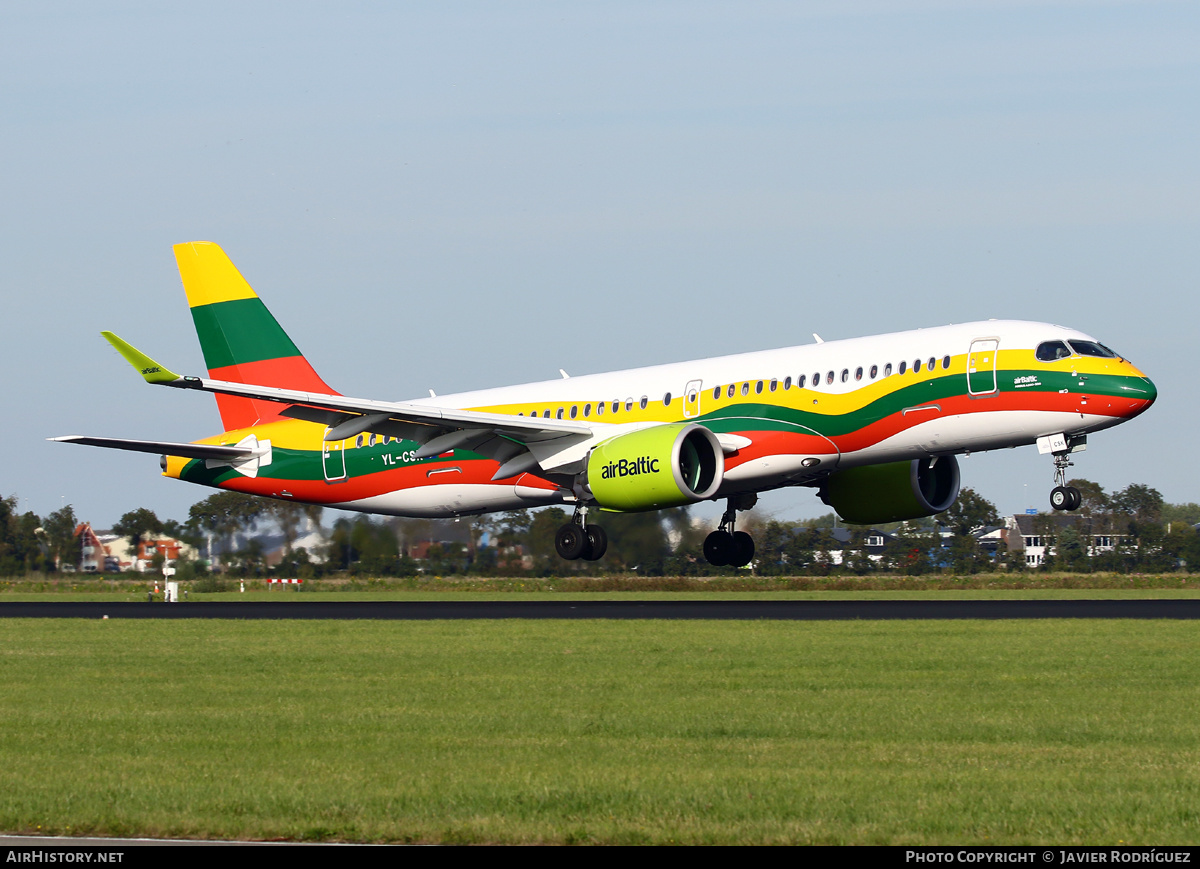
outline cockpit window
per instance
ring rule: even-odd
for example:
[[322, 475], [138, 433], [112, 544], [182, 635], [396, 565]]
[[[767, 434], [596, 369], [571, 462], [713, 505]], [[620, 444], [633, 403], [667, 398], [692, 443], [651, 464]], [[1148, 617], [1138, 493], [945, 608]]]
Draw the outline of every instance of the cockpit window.
[[1066, 358], [1071, 355], [1071, 351], [1063, 341], [1051, 341], [1041, 343], [1036, 350], [1036, 357], [1039, 361], [1050, 362], [1060, 359]]
[[1112, 351], [1103, 345], [1095, 342], [1075, 340], [1069, 342], [1072, 349], [1079, 355], [1104, 358], [1117, 358], [1117, 354]]

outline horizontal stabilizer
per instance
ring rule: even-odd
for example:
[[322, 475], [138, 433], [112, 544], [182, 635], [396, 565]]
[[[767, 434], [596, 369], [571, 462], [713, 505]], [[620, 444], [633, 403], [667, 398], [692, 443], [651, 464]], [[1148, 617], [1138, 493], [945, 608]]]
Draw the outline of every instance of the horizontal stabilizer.
[[73, 443], [116, 449], [197, 459], [232, 461], [251, 457], [256, 451], [250, 447], [150, 441], [73, 435], [49, 438], [50, 441]]

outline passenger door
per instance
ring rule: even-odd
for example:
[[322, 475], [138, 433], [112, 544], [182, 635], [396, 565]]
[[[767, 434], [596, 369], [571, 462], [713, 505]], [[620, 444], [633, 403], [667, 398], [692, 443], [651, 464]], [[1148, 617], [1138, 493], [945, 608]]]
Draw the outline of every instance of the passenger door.
[[345, 461], [345, 440], [338, 441], [323, 441], [323, 466], [325, 481], [330, 484], [345, 481], [347, 477]]
[[967, 376], [968, 394], [973, 397], [984, 397], [998, 393], [996, 372], [999, 338], [980, 338], [972, 341], [969, 349], [967, 365]]

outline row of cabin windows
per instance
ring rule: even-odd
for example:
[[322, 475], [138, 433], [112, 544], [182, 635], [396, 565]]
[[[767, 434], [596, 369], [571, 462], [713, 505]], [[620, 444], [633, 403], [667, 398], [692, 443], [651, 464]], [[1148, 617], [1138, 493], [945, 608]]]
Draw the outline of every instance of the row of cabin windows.
[[[866, 371], [861, 365], [855, 369], [853, 376], [855, 381], [862, 381], [865, 375], [872, 381], [880, 377], [879, 365], [872, 365]], [[801, 390], [810, 384], [809, 388], [819, 388], [821, 381], [821, 372], [815, 372], [810, 382], [807, 375], [801, 375], [795, 379], [795, 386]], [[927, 360], [916, 359], [910, 369], [916, 374], [924, 368], [932, 373], [938, 367], [937, 357], [931, 357]], [[755, 394], [761, 394], [766, 390], [774, 393], [781, 386], [777, 377], [768, 381], [758, 380], [753, 387]], [[742, 396], [748, 396], [751, 389], [751, 382], [744, 382], [739, 385], [731, 384], [723, 388], [728, 398], [733, 398], [739, 391]], [[573, 405], [568, 409], [562, 406], [553, 412], [556, 419], [570, 418], [575, 419], [580, 416], [580, 405]], [[839, 378], [832, 369], [825, 374], [825, 383], [830, 386]], [[593, 404], [587, 403], [582, 406], [582, 418], [592, 417]], [[594, 405], [596, 417], [605, 414], [606, 403], [600, 402]], [[850, 380], [851, 373], [849, 368], [841, 370], [840, 381], [847, 384]], [[896, 370], [899, 375], [906, 374], [909, 369], [907, 361], [901, 361]], [[649, 402], [649, 397], [644, 395], [636, 402], [641, 410], [647, 409]], [[943, 370], [950, 368], [951, 357], [947, 354], [939, 361]], [[623, 402], [619, 399], [611, 402], [611, 413], [618, 413]], [[882, 377], [892, 376], [893, 364], [887, 363], [882, 370]], [[793, 385], [793, 378], [789, 376], [782, 381], [783, 390], [790, 390]], [[633, 408], [636, 399], [627, 398], [624, 402], [624, 409], [630, 412]], [[667, 391], [662, 400], [664, 406], [670, 406], [673, 394]], [[713, 388], [713, 399], [720, 399], [723, 389], [720, 385]], [[540, 412], [542, 418], [552, 418], [552, 409], [545, 409]], [[534, 410], [528, 414], [532, 417], [538, 417], [540, 411]]]
[[[581, 417], [588, 418], [594, 415], [598, 417], [604, 415], [607, 406], [605, 402], [598, 402], [594, 404], [586, 403], [581, 407], [573, 404], [570, 408], [560, 407], [553, 413], [554, 418], [559, 419], [569, 418], [574, 419]], [[611, 402], [611, 413], [618, 413], [623, 403], [625, 411], [631, 411], [636, 401], [639, 408], [643, 410], [648, 407], [650, 400], [648, 396], [643, 395], [640, 399], [636, 400], [631, 397], [622, 401], [618, 399]], [[663, 406], [670, 406], [672, 399], [672, 393], [666, 392], [662, 400]], [[552, 409], [545, 409], [540, 412], [542, 418], [552, 418]], [[539, 410], [530, 411], [529, 416], [538, 418]], [[525, 416], [524, 412], [519, 412], [517, 416]]]
[[[776, 377], [768, 381], [758, 380], [754, 386], [754, 394], [762, 394], [765, 389], [771, 392], [779, 390], [780, 382]], [[585, 403], [582, 408], [582, 417], [591, 418], [594, 409], [597, 418], [605, 413], [606, 403]], [[554, 418], [563, 419], [566, 413], [571, 420], [580, 416], [580, 405], [572, 405], [569, 410], [560, 406], [554, 413]], [[920, 359], [915, 360], [911, 370], [918, 374], [924, 367], [931, 372], [936, 369], [937, 359], [931, 356], [925, 363]], [[376, 446], [378, 436], [371, 434], [368, 438], [360, 434], [356, 439], [355, 447]], [[802, 374], [795, 381], [796, 388], [803, 389], [809, 383], [807, 375]], [[871, 365], [868, 371], [869, 379], [874, 380], [880, 376], [879, 365]], [[726, 388], [727, 397], [733, 398], [739, 390], [737, 384], [729, 384]], [[810, 388], [820, 387], [821, 373], [817, 372], [812, 375]], [[826, 385], [832, 385], [838, 378], [831, 369], [825, 376]], [[740, 386], [740, 395], [748, 396], [751, 388], [750, 382], [743, 382]], [[840, 376], [841, 383], [848, 383], [851, 375], [850, 369], [842, 369]], [[650, 402], [648, 396], [643, 395], [637, 402], [639, 408], [645, 410]], [[856, 382], [864, 378], [864, 367], [858, 366], [853, 375]], [[623, 402], [619, 399], [611, 402], [611, 413], [618, 413]], [[896, 372], [902, 376], [908, 369], [907, 361], [900, 361]], [[794, 380], [789, 376], [782, 381], [783, 390], [791, 390]], [[891, 362], [883, 367], [882, 376], [886, 378], [894, 372]], [[624, 409], [630, 412], [633, 408], [636, 399], [627, 398], [624, 402]], [[670, 406], [673, 394], [667, 391], [662, 400], [664, 406]], [[942, 370], [949, 368], [951, 357], [947, 355], [941, 359]], [[713, 399], [720, 399], [723, 387], [718, 386], [713, 389]], [[544, 418], [551, 418], [552, 409], [544, 409], [540, 415]], [[382, 436], [380, 443], [389, 444], [394, 439], [390, 436]], [[528, 414], [532, 417], [539, 417], [539, 411], [533, 410]]]
[[374, 447], [378, 443], [386, 445], [393, 442], [400, 443], [401, 439], [390, 436], [379, 436], [375, 434], [367, 435], [359, 434], [355, 441], [355, 447], [360, 448], [366, 446]]

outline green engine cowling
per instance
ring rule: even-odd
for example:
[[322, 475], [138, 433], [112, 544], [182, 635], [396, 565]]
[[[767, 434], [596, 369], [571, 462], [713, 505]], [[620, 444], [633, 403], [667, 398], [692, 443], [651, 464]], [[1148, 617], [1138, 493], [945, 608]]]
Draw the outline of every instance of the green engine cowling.
[[822, 488], [821, 499], [835, 510], [842, 519], [851, 524], [868, 525], [932, 516], [952, 506], [958, 494], [960, 478], [958, 464], [953, 455], [934, 459], [921, 459], [845, 469], [833, 473]]
[[602, 509], [629, 512], [644, 511], [684, 505], [713, 497], [723, 480], [724, 456], [716, 436], [705, 427], [692, 423], [661, 425], [617, 436], [594, 447], [587, 460], [587, 487]]

